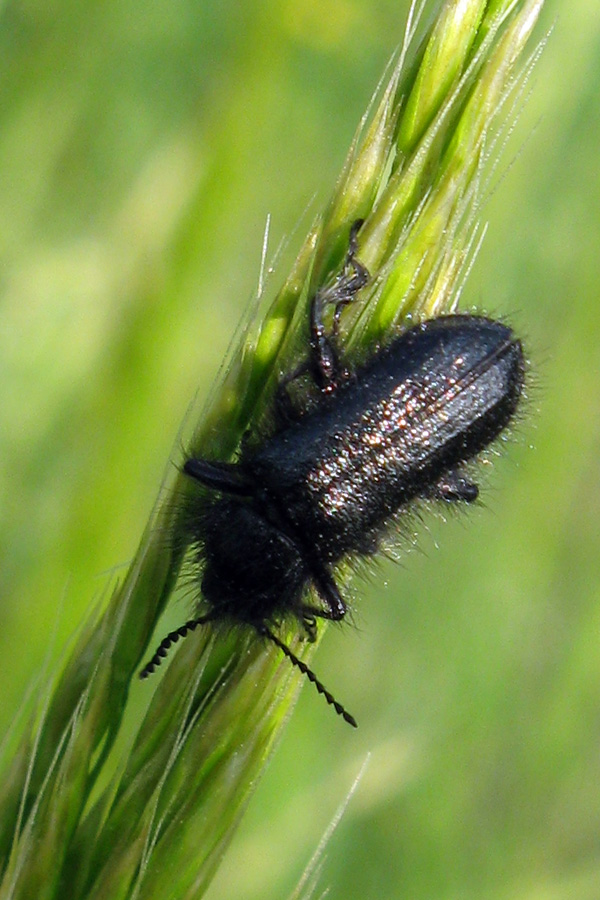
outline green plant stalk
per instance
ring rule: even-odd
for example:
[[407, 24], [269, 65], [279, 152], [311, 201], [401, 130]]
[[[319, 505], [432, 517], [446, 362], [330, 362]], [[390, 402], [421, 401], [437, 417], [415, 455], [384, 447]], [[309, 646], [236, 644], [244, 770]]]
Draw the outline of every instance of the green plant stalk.
[[[302, 679], [277, 650], [248, 635], [213, 636], [207, 629], [184, 642], [157, 683], [153, 699], [128, 755], [115, 770], [106, 765], [123, 717], [130, 686], [148, 649], [156, 624], [175, 588], [187, 548], [183, 517], [191, 489], [181, 474], [169, 476], [127, 575], [104, 610], [85, 623], [62, 673], [48, 690], [42, 710], [34, 714], [11, 763], [5, 764], [0, 800], [1, 898], [199, 898], [212, 877], [254, 787], [295, 703]], [[345, 254], [350, 226], [358, 217], [365, 220], [359, 239], [359, 256], [371, 274], [370, 283], [342, 321], [343, 343], [351, 358], [386, 338], [409, 316], [426, 317], [453, 309], [472, 256], [486, 155], [507, 95], [517, 87], [522, 55], [544, 0], [448, 0], [407, 65], [404, 49], [369, 120], [362, 122], [327, 210], [316, 220], [289, 275], [267, 311], [249, 325], [219, 388], [188, 441], [189, 454], [231, 458], [245, 430], [260, 420], [271, 400], [279, 372], [289, 369], [306, 339], [306, 307], [315, 290], [336, 278]], [[316, 650], [290, 633], [290, 646], [305, 659]]]

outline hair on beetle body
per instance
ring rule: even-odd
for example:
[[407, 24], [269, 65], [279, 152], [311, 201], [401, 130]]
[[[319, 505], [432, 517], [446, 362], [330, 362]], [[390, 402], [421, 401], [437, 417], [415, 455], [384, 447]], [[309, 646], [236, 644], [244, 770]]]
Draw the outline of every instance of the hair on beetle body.
[[[506, 324], [481, 316], [457, 314], [426, 320], [404, 331], [352, 371], [343, 360], [336, 345], [340, 314], [369, 280], [369, 273], [356, 257], [359, 222], [352, 226], [346, 263], [332, 287], [316, 292], [309, 307], [309, 352], [301, 364], [280, 380], [273, 406], [273, 424], [268, 436], [244, 442], [236, 463], [188, 457], [182, 470], [204, 488], [190, 508], [190, 542], [195, 545], [206, 612], [166, 636], [140, 676], [151, 674], [174, 642], [202, 624], [217, 622], [246, 625], [272, 642], [307, 676], [347, 722], [357, 724], [302, 661], [274, 633], [284, 621], [294, 619], [310, 641], [315, 639], [319, 620], [341, 621], [348, 611], [333, 572], [344, 559], [372, 556], [398, 515], [419, 500], [456, 505], [474, 503], [480, 491], [465, 467], [502, 434], [516, 411], [523, 389], [525, 365], [521, 344]], [[307, 405], [298, 405], [290, 389], [299, 378], [307, 378], [316, 389], [316, 398]], [[333, 308], [332, 328], [324, 326], [324, 311]]]

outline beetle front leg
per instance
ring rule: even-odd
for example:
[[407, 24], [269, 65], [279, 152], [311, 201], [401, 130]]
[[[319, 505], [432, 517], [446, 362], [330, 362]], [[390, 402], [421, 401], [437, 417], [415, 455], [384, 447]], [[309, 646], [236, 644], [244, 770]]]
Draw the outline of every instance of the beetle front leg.
[[324, 605], [322, 608], [304, 604], [301, 611], [303, 616], [322, 618], [331, 621], [340, 621], [347, 614], [347, 606], [341, 595], [334, 579], [325, 566], [313, 560], [309, 568], [311, 578], [315, 588]]
[[437, 500], [441, 500], [447, 503], [473, 503], [478, 499], [479, 493], [479, 489], [477, 485], [466, 478], [456, 471], [450, 471], [434, 485], [429, 495]]

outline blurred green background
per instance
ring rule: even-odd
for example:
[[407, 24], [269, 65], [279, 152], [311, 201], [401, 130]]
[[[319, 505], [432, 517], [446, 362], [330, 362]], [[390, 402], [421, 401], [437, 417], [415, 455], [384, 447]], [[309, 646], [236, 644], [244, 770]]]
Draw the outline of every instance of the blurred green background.
[[[9, 0], [0, 6], [0, 627], [1, 731], [7, 728], [48, 652], [59, 653], [111, 576], [134, 552], [186, 409], [195, 392], [205, 397], [257, 280], [265, 218], [272, 215], [271, 247], [288, 235], [295, 250], [313, 213], [326, 201], [359, 118], [402, 32], [407, 4], [398, 0], [93, 0]], [[322, 679], [361, 721], [357, 734], [342, 724], [310, 688], [304, 690], [294, 718], [210, 891], [210, 899], [286, 897], [370, 750], [370, 766], [331, 844], [322, 881], [331, 898], [597, 898], [600, 894], [600, 541], [600, 287], [600, 13], [596, 0], [548, 1], [538, 36], [555, 27], [529, 86], [533, 93], [512, 139], [504, 177], [483, 213], [491, 226], [462, 305], [509, 317], [527, 342], [534, 372], [528, 407], [506, 456], [494, 465], [482, 508], [447, 523], [428, 517], [416, 552], [406, 553], [401, 567], [387, 562], [369, 584], [354, 583], [357, 628], [330, 628], [314, 665]]]

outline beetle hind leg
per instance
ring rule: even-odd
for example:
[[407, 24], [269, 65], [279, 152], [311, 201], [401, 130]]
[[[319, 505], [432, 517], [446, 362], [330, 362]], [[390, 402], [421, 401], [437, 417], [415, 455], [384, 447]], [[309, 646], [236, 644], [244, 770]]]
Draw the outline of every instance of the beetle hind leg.
[[[340, 319], [344, 308], [353, 301], [356, 295], [367, 283], [370, 276], [366, 267], [356, 257], [357, 249], [357, 236], [364, 220], [358, 219], [353, 224], [350, 230], [348, 250], [342, 271], [332, 286], [317, 291], [310, 306], [310, 369], [313, 379], [319, 388], [326, 392], [333, 392], [348, 375], [348, 371], [341, 365], [335, 344], [339, 329]], [[332, 326], [329, 333], [324, 322], [324, 311], [327, 306], [334, 306]]]
[[[339, 331], [339, 325], [341, 314], [346, 305], [353, 301], [355, 296], [367, 283], [370, 277], [368, 269], [355, 257], [358, 249], [357, 236], [364, 220], [358, 218], [350, 228], [349, 244], [344, 267], [344, 271], [332, 289], [332, 294], [337, 294], [329, 299], [335, 304], [332, 329], [332, 334], [335, 338]], [[348, 268], [352, 268], [352, 274], [344, 274]]]
[[308, 612], [304, 611], [302, 615], [303, 624], [306, 636], [309, 643], [313, 643], [316, 641], [317, 633], [317, 620], [315, 615]]

